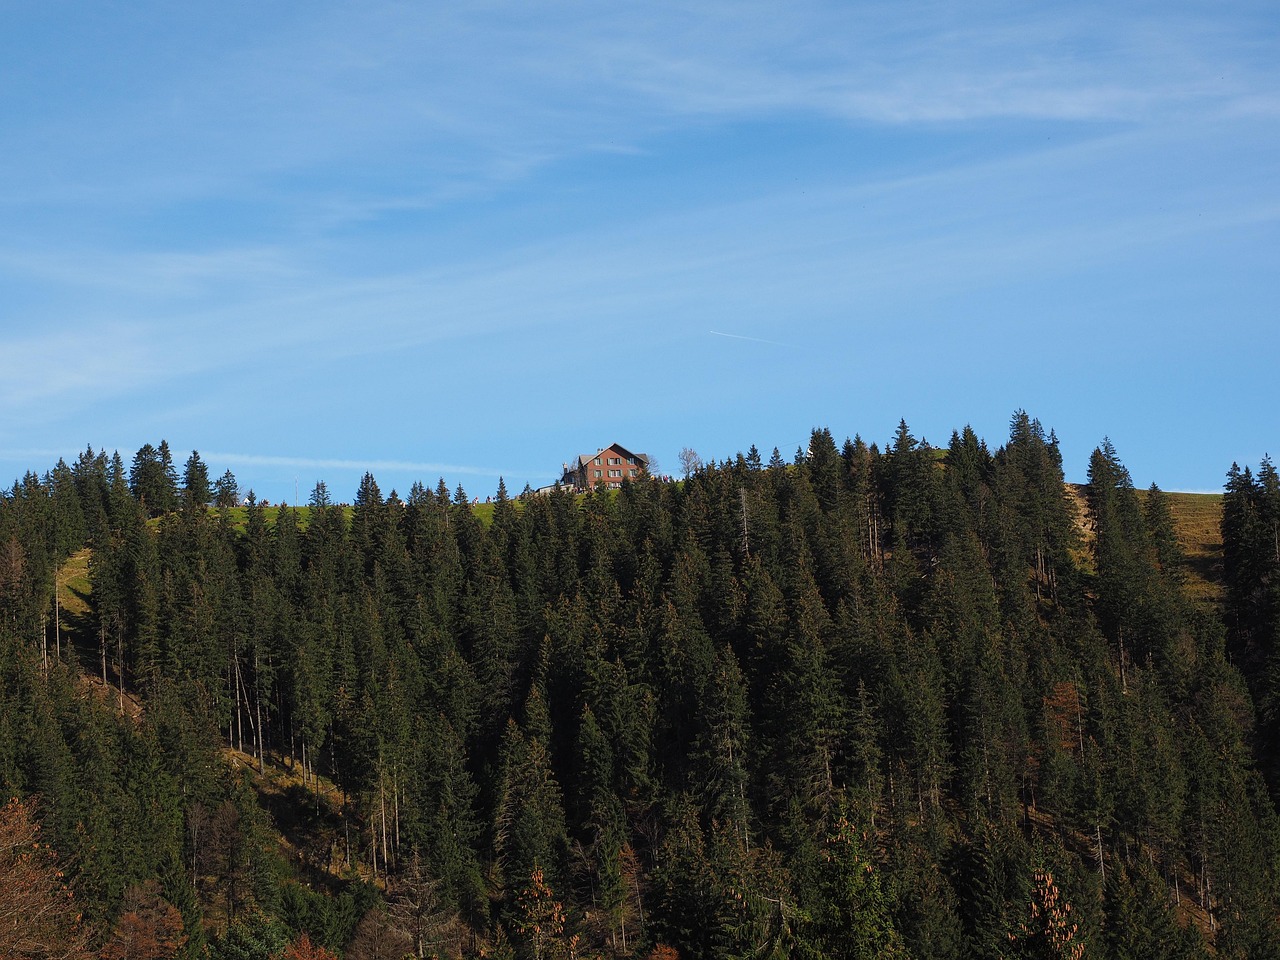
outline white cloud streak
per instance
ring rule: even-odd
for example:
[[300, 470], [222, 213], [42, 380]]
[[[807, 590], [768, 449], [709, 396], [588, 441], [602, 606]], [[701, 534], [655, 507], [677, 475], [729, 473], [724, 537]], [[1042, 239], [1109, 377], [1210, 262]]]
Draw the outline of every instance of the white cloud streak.
[[721, 337], [783, 347], [789, 346], [778, 341], [749, 336], [729, 333], [713, 330], [708, 330], [709, 334]]
[[[12, 13], [0, 46], [0, 286], [0, 423], [44, 425], [103, 415], [104, 399], [139, 400], [138, 431], [157, 417], [238, 425], [264, 409], [283, 420], [299, 415], [278, 382], [291, 376], [311, 403], [340, 414], [345, 388], [335, 374], [347, 360], [416, 361], [381, 401], [431, 400], [436, 382], [485, 383], [487, 352], [520, 335], [545, 342], [547, 363], [592, 343], [613, 350], [629, 336], [655, 351], [693, 345], [702, 332], [781, 345], [831, 335], [836, 320], [944, 295], [1082, 274], [1092, 266], [1178, 245], [1189, 261], [1217, 239], [1275, 223], [1280, 71], [1274, 14], [1265, 7], [1086, 5], [717, 2], [636, 6], [320, 3], [301, 12], [247, 2], [207, 13], [163, 5], [97, 8], [35, 44], [30, 27], [75, 9], [52, 1]], [[767, 127], [837, 130], [845, 147], [863, 133], [929, 140], [907, 177], [870, 165], [761, 175], [710, 195], [661, 196], [688, 176], [689, 155], [667, 147], [748, 131], [759, 156]], [[614, 185], [591, 196], [571, 179], [606, 154], [664, 182], [645, 205]], [[384, 460], [379, 468], [520, 475], [521, 471]], [[512, 391], [539, 381], [538, 357], [506, 359]], [[301, 468], [374, 469], [347, 459], [295, 461]], [[1068, 144], [1030, 143], [1041, 133], [1067, 134]], [[164, 389], [182, 386], [182, 405], [160, 402]], [[525, 208], [504, 219], [512, 198]]]
[[[208, 49], [176, 63], [157, 50], [144, 50], [163, 73], [155, 82], [89, 98], [82, 116], [19, 116], [8, 168], [8, 203], [131, 200], [274, 190], [281, 175], [318, 197], [327, 194], [325, 170], [364, 166], [379, 204], [389, 202], [379, 174], [400, 170], [394, 203], [430, 204], [477, 183], [497, 187], [557, 159], [600, 148], [630, 149], [655, 133], [706, 120], [799, 115], [888, 124], [969, 122], [994, 119], [1153, 122], [1259, 107], [1277, 96], [1277, 67], [1248, 25], [1228, 30], [1213, 14], [1164, 9], [1143, 13], [1103, 4], [1069, 11], [1008, 5], [749, 3], [594, 8], [552, 3], [521, 11], [475, 6], [397, 4], [319, 5], [306, 20], [269, 21], [216, 56]], [[295, 182], [299, 173], [319, 175], [310, 188]]]
[[244, 453], [209, 452], [200, 454], [208, 462], [226, 463], [236, 466], [263, 467], [279, 467], [304, 470], [381, 471], [430, 475], [449, 475], [458, 474], [490, 477], [503, 476], [519, 477], [536, 475], [545, 472], [545, 468], [533, 469], [495, 467], [377, 459], [365, 460], [257, 455]]

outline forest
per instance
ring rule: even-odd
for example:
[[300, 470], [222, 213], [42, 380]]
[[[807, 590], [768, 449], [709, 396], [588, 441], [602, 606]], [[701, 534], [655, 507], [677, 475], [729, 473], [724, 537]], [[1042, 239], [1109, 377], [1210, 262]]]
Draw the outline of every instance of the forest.
[[[819, 428], [791, 459], [751, 450], [670, 483], [647, 477], [613, 492], [498, 495], [486, 511], [444, 483], [384, 494], [369, 474], [346, 506], [318, 483], [306, 508], [242, 506], [230, 471], [215, 482], [195, 452], [180, 475], [166, 443], [143, 447], [130, 462], [94, 449], [16, 481], [0, 502], [0, 958], [494, 958], [498, 960], [799, 958], [1280, 958], [1280, 480], [1270, 461], [1227, 470], [1222, 505], [1221, 600], [1194, 598], [1165, 493], [1138, 489], [1109, 440], [1094, 450], [1083, 487], [1068, 486], [1056, 437], [1021, 410], [995, 450], [966, 427], [941, 448], [918, 441], [904, 422], [884, 449]], [[54, 587], [74, 562], [86, 565], [83, 585]]]

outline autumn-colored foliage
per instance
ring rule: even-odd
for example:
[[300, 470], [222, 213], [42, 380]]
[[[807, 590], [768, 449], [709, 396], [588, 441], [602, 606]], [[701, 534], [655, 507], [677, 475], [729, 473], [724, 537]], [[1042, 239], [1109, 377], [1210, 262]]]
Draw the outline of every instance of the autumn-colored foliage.
[[1041, 868], [1034, 871], [1029, 920], [1021, 926], [1020, 935], [1011, 935], [1011, 939], [1020, 940], [1036, 956], [1066, 960], [1083, 960], [1085, 947], [1080, 937], [1079, 925], [1072, 917], [1073, 906], [1062, 896], [1060, 888], [1049, 870]]
[[125, 910], [120, 917], [110, 939], [101, 951], [101, 960], [171, 960], [187, 942], [182, 916], [177, 909], [162, 896], [157, 882], [151, 881], [131, 889], [126, 896]]
[[375, 906], [367, 912], [358, 925], [354, 937], [345, 954], [346, 960], [401, 960], [412, 953], [412, 941], [408, 934], [395, 925], [384, 909]]
[[1054, 685], [1050, 694], [1044, 698], [1044, 703], [1049, 716], [1054, 737], [1060, 749], [1070, 752], [1076, 749], [1082, 736], [1083, 712], [1077, 685], [1069, 681], [1059, 681]]
[[35, 818], [32, 803], [14, 799], [0, 809], [0, 958], [34, 957], [64, 960], [87, 957], [88, 931], [82, 923], [71, 893], [64, 883], [55, 852], [40, 840], [40, 827]]
[[517, 932], [526, 940], [532, 956], [536, 960], [563, 952], [566, 914], [563, 904], [555, 898], [554, 893], [545, 881], [543, 870], [539, 865], [532, 871], [528, 885], [517, 899], [518, 916], [516, 922]]
[[303, 932], [297, 942], [287, 946], [281, 955], [279, 960], [337, 960], [336, 955], [322, 946], [312, 942], [308, 934]]

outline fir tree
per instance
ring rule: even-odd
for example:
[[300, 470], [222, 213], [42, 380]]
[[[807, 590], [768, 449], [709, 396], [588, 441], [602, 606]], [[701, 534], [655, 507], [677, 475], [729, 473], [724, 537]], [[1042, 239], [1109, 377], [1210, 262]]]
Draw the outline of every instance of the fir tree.
[[200, 458], [198, 451], [193, 450], [185, 465], [183, 480], [183, 496], [185, 502], [200, 507], [208, 506], [214, 499], [214, 493], [211, 485], [207, 467]]

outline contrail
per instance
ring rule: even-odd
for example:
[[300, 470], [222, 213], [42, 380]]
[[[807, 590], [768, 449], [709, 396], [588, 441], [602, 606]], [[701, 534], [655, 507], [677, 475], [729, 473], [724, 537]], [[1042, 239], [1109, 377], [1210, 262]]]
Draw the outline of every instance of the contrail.
[[723, 337], [785, 347], [789, 345], [780, 342], [771, 340], [710, 330], [709, 333]]

